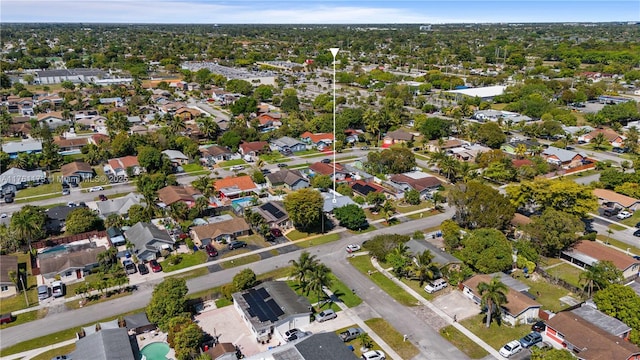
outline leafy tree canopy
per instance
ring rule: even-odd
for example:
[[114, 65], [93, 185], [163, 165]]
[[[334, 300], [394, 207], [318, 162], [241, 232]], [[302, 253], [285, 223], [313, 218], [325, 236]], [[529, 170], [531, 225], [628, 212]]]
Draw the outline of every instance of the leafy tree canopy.
[[167, 278], [155, 287], [149, 304], [146, 309], [147, 316], [150, 322], [157, 324], [160, 329], [167, 332], [169, 328], [169, 323], [171, 319], [184, 313], [186, 309], [186, 295], [188, 291], [185, 279], [177, 278]]
[[363, 244], [363, 247], [370, 252], [371, 255], [379, 259], [385, 259], [387, 255], [396, 247], [400, 244], [404, 244], [410, 240], [409, 236], [394, 234], [388, 234], [386, 235], [378, 235]]
[[509, 200], [492, 187], [483, 184], [477, 181], [471, 181], [457, 185], [449, 192], [449, 202], [456, 206], [456, 222], [461, 226], [467, 228], [492, 228], [503, 229], [512, 219], [515, 212], [514, 208], [509, 202]]
[[321, 214], [324, 204], [324, 200], [319, 192], [316, 190], [305, 188], [289, 193], [284, 200], [284, 205], [295, 227], [300, 230], [309, 230], [319, 225], [322, 218]]
[[512, 250], [511, 245], [503, 233], [495, 229], [488, 229], [478, 229], [473, 231], [462, 240], [463, 249], [461, 250], [460, 254], [464, 262], [479, 272], [486, 274], [506, 270], [510, 268], [513, 263]]
[[334, 214], [339, 221], [340, 225], [352, 230], [361, 228], [366, 225], [366, 216], [362, 208], [357, 205], [353, 204], [349, 204], [334, 210]]
[[90, 209], [85, 207], [78, 207], [69, 213], [65, 223], [67, 233], [72, 234], [78, 234], [94, 230], [104, 230], [104, 222], [97, 214], [97, 213]]
[[544, 211], [541, 215], [532, 217], [531, 223], [526, 225], [524, 228], [531, 238], [538, 252], [543, 254], [552, 256], [557, 255], [559, 251], [566, 249], [575, 243], [578, 238], [580, 233], [584, 232], [584, 224], [578, 216], [549, 208]]
[[523, 182], [519, 185], [506, 187], [507, 194], [512, 204], [516, 207], [524, 207], [531, 208], [543, 211], [550, 208], [581, 217], [583, 217], [590, 212], [595, 211], [598, 207], [597, 199], [589, 186], [580, 184], [568, 179], [534, 179], [536, 180]]

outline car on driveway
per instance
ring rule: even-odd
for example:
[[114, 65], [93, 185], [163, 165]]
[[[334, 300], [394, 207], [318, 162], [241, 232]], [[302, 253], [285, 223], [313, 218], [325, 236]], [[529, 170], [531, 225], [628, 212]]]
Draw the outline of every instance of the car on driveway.
[[386, 359], [385, 353], [380, 350], [372, 350], [362, 354], [362, 359], [367, 360], [382, 360]]
[[542, 342], [542, 335], [538, 332], [534, 331], [526, 335], [519, 340], [523, 348], [528, 348]]
[[330, 309], [321, 312], [316, 315], [315, 318], [317, 322], [323, 322], [329, 320], [334, 319], [338, 316], [337, 315], [334, 310]]
[[499, 351], [500, 355], [501, 355], [506, 358], [507, 358], [518, 353], [523, 350], [523, 348], [521, 344], [518, 340], [514, 340], [504, 345]]
[[359, 251], [361, 249], [360, 245], [356, 244], [350, 244], [346, 246], [346, 251], [350, 253], [352, 252]]
[[154, 259], [149, 262], [151, 269], [154, 273], [162, 271], [162, 266]]
[[633, 214], [625, 210], [620, 212], [616, 215], [617, 218], [622, 220], [625, 219], [630, 218]]
[[149, 269], [146, 264], [142, 263], [139, 263], [138, 266], [138, 271], [141, 275], [145, 275], [149, 273]]
[[328, 164], [332, 161], [328, 158], [325, 158], [320, 161], [325, 164]]
[[538, 321], [532, 325], [531, 328], [532, 331], [541, 332], [545, 331], [546, 327], [546, 324], [542, 321]]
[[233, 241], [228, 245], [229, 250], [235, 250], [233, 249], [243, 248], [247, 246], [247, 243], [243, 241]]
[[281, 168], [287, 167], [288, 165], [284, 163], [278, 163], [277, 166]]
[[205, 248], [207, 253], [209, 257], [214, 257], [218, 255], [218, 252], [216, 248], [210, 243]]
[[1, 314], [0, 317], [0, 324], [4, 324], [12, 322], [14, 319], [11, 313], [7, 313], [5, 314]]
[[100, 201], [107, 201], [108, 199], [106, 195], [102, 194], [100, 194], [99, 197]]
[[634, 231], [633, 235], [637, 237], [640, 237], [640, 229], [639, 229], [635, 231]]
[[283, 235], [281, 230], [276, 228], [272, 228], [271, 230], [270, 228], [270, 233], [275, 237], [281, 237]]
[[105, 189], [101, 186], [96, 186], [89, 188], [89, 190], [87, 191], [92, 192], [102, 191]]

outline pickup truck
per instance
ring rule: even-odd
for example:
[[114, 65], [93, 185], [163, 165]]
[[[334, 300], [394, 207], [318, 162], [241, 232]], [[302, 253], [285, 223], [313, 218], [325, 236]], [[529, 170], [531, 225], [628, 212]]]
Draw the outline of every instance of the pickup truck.
[[364, 332], [361, 328], [350, 328], [340, 333], [339, 335], [343, 342], [347, 342], [355, 339], [361, 334]]

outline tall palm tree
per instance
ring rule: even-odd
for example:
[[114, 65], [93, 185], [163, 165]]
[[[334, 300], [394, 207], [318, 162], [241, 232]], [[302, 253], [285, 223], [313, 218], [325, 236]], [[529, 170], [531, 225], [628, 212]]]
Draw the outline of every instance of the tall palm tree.
[[201, 192], [206, 196], [208, 194], [206, 194], [210, 189], [211, 179], [206, 175], [204, 175], [197, 178], [191, 183], [193, 187]]
[[291, 260], [288, 262], [292, 265], [291, 276], [297, 280], [300, 287], [304, 289], [308, 281], [309, 274], [314, 268], [318, 266], [319, 262], [315, 255], [311, 255], [308, 251], [303, 251], [298, 260]]
[[440, 160], [437, 165], [440, 170], [446, 177], [450, 181], [454, 180], [457, 176], [459, 171], [460, 166], [460, 162], [454, 158], [450, 156], [446, 156]]
[[594, 287], [599, 288], [601, 287], [599, 285], [602, 274], [601, 272], [602, 268], [598, 266], [591, 266], [581, 273], [579, 277], [579, 283], [584, 284], [584, 286], [587, 290], [587, 296], [590, 297], [592, 296]]
[[305, 291], [307, 294], [312, 293], [316, 294], [319, 302], [323, 297], [323, 287], [327, 287], [331, 286], [332, 280], [330, 276], [331, 271], [325, 264], [319, 263], [308, 273], [308, 280], [305, 287]]
[[490, 325], [491, 320], [494, 315], [500, 312], [501, 306], [507, 303], [506, 294], [508, 290], [507, 286], [501, 282], [499, 277], [493, 277], [489, 283], [481, 282], [478, 285], [478, 291], [481, 297], [481, 304], [487, 308], [486, 323], [487, 329]]
[[603, 149], [604, 148], [606, 143], [607, 143], [607, 140], [604, 134], [602, 133], [598, 133], [591, 141], [595, 150]]
[[526, 145], [521, 143], [522, 144], [518, 144], [515, 149], [515, 155], [520, 159], [524, 158], [527, 152], [527, 148]]
[[388, 223], [390, 219], [395, 213], [396, 210], [393, 204], [388, 199], [380, 208], [380, 212], [384, 217], [386, 222]]
[[413, 272], [415, 276], [419, 282], [419, 286], [422, 287], [425, 282], [429, 281], [434, 279], [439, 269], [432, 262], [434, 256], [429, 250], [425, 250], [414, 258]]
[[11, 219], [10, 227], [14, 230], [16, 235], [24, 241], [26, 240], [30, 251], [32, 250], [31, 243], [33, 239], [43, 234], [43, 230], [45, 218], [41, 209], [31, 205], [27, 205], [19, 211], [14, 213]]
[[173, 134], [178, 134], [183, 133], [186, 129], [186, 125], [185, 120], [178, 116], [174, 116], [172, 120], [169, 125], [169, 129], [171, 130]]

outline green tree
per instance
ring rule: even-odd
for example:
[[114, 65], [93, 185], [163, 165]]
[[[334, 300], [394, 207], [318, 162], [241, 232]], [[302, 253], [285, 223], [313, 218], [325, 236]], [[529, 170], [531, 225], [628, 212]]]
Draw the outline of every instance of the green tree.
[[548, 349], [544, 349], [534, 346], [530, 348], [531, 350], [531, 360], [575, 360], [576, 358], [571, 352], [565, 349], [553, 349], [555, 348]]
[[422, 287], [424, 283], [434, 279], [439, 274], [439, 270], [436, 264], [432, 263], [434, 256], [429, 250], [426, 250], [421, 253], [417, 254], [413, 260], [412, 270], [415, 279], [419, 280], [419, 286]]
[[550, 208], [568, 213], [573, 214], [581, 218], [592, 212], [596, 211], [598, 207], [598, 203], [597, 199], [589, 186], [579, 184], [569, 179], [536, 179], [532, 181], [524, 181], [518, 186], [510, 186], [505, 189], [512, 204], [518, 208], [523, 207], [544, 212], [548, 208]]
[[324, 298], [324, 287], [330, 287], [333, 281], [330, 275], [331, 273], [330, 269], [324, 264], [319, 263], [309, 271], [305, 288], [305, 292], [308, 294], [310, 293], [316, 295], [319, 301]]
[[442, 222], [440, 227], [442, 232], [443, 239], [446, 247], [448, 251], [454, 250], [460, 247], [462, 239], [462, 235], [460, 226], [456, 222], [452, 220], [446, 220]]
[[138, 161], [140, 165], [145, 168], [148, 173], [155, 173], [163, 168], [163, 155], [159, 149], [155, 147], [149, 146], [142, 146], [138, 151]]
[[303, 251], [300, 256], [298, 260], [290, 260], [289, 262], [291, 265], [291, 271], [290, 275], [297, 281], [300, 288], [305, 289], [309, 280], [309, 274], [320, 264], [315, 255], [311, 255], [308, 251]]
[[18, 211], [13, 213], [10, 223], [10, 228], [13, 234], [20, 239], [21, 243], [26, 243], [31, 251], [31, 242], [34, 240], [39, 240], [45, 236], [44, 226], [45, 224], [46, 216], [43, 209], [39, 207], [31, 205], [25, 205]]
[[393, 269], [393, 271], [397, 277], [402, 278], [406, 276], [409, 265], [411, 260], [410, 260], [408, 252], [408, 247], [403, 243], [399, 243], [386, 255], [385, 260]]
[[495, 229], [486, 228], [474, 230], [462, 240], [463, 249], [459, 253], [464, 262], [479, 272], [485, 274], [507, 270], [512, 266], [513, 262], [511, 243], [507, 239], [503, 233]]
[[410, 240], [410, 237], [408, 236], [396, 234], [386, 234], [384, 235], [377, 235], [372, 239], [363, 244], [364, 248], [369, 251], [370, 255], [379, 259], [385, 259], [388, 254], [395, 248], [400, 244], [404, 244]]
[[175, 351], [176, 357], [179, 360], [188, 360], [197, 355], [199, 346], [203, 338], [203, 330], [191, 319], [187, 316], [180, 316], [169, 319], [167, 341]]
[[70, 212], [66, 219], [65, 225], [66, 227], [66, 232], [70, 234], [78, 234], [95, 230], [104, 230], [104, 222], [95, 211], [85, 207], [79, 207]]
[[381, 206], [386, 200], [386, 198], [384, 194], [379, 192], [371, 192], [366, 195], [366, 199], [367, 203], [368, 204], [372, 207], [371, 211], [375, 212], [379, 211], [379, 210]]
[[591, 139], [590, 143], [593, 144], [593, 148], [596, 150], [601, 150], [605, 148], [608, 142], [608, 141], [604, 134], [603, 133], [599, 133], [592, 139]]
[[255, 273], [251, 269], [247, 268], [248, 269], [244, 269], [236, 274], [233, 279], [233, 283], [235, 288], [240, 291], [248, 289], [256, 285], [257, 283], [257, 278]]
[[544, 255], [553, 256], [557, 255], [559, 251], [566, 249], [573, 245], [578, 238], [580, 233], [584, 232], [584, 224], [578, 216], [553, 209], [546, 209], [541, 215], [533, 216], [531, 223], [524, 226], [525, 233], [528, 233], [537, 250]]
[[232, 79], [228, 80], [225, 86], [226, 90], [233, 93], [238, 93], [246, 96], [252, 93], [253, 87], [251, 83], [245, 80], [237, 79]]
[[328, 175], [319, 174], [314, 176], [313, 177], [311, 181], [311, 186], [314, 188], [325, 190], [333, 187], [333, 182], [332, 178]]
[[362, 208], [357, 205], [353, 204], [349, 204], [338, 208], [333, 211], [334, 215], [339, 222], [341, 226], [345, 227], [352, 230], [359, 229], [366, 225], [367, 221], [366, 216]]
[[414, 205], [418, 205], [421, 203], [420, 194], [417, 190], [411, 189], [407, 191], [406, 191], [404, 195], [404, 201], [409, 204]]
[[169, 320], [184, 313], [186, 309], [186, 295], [188, 291], [186, 284], [186, 280], [182, 278], [167, 278], [154, 288], [151, 299], [146, 309], [147, 316], [150, 322], [157, 324], [160, 329], [166, 332], [169, 328]]
[[630, 341], [635, 344], [640, 344], [640, 298], [631, 287], [620, 284], [611, 284], [604, 289], [599, 291], [592, 296], [595, 303], [600, 311], [621, 321], [632, 328], [630, 337]]
[[587, 291], [587, 296], [592, 296], [594, 288], [598, 290], [602, 290], [613, 284], [621, 284], [624, 278], [622, 272], [610, 261], [598, 261], [584, 271], [580, 275], [580, 283], [584, 284]]
[[449, 203], [456, 207], [456, 221], [460, 226], [472, 229], [477, 228], [492, 228], [503, 229], [509, 224], [515, 212], [514, 207], [510, 204], [508, 199], [491, 187], [483, 184], [477, 181], [471, 181], [459, 184], [452, 188], [449, 194]]
[[478, 285], [478, 291], [481, 297], [481, 302], [482, 306], [486, 307], [486, 327], [489, 328], [491, 321], [494, 316], [500, 316], [501, 312], [501, 306], [507, 303], [507, 299], [506, 295], [508, 291], [508, 287], [503, 283], [501, 282], [499, 277], [493, 277], [489, 283], [481, 282]]
[[478, 141], [493, 149], [498, 149], [506, 140], [506, 136], [498, 124], [494, 122], [488, 122], [481, 125], [478, 130], [477, 137]]
[[225, 132], [218, 140], [219, 145], [227, 147], [232, 151], [235, 152], [238, 150], [238, 147], [242, 139], [242, 137], [237, 132], [233, 130], [228, 130], [230, 131]]
[[434, 140], [448, 137], [451, 132], [451, 121], [436, 117], [430, 117], [423, 122], [416, 124], [416, 128], [429, 140]]
[[284, 200], [284, 205], [296, 229], [304, 231], [317, 227], [322, 219], [322, 212], [324, 201], [320, 193], [316, 190], [305, 188], [289, 193]]

